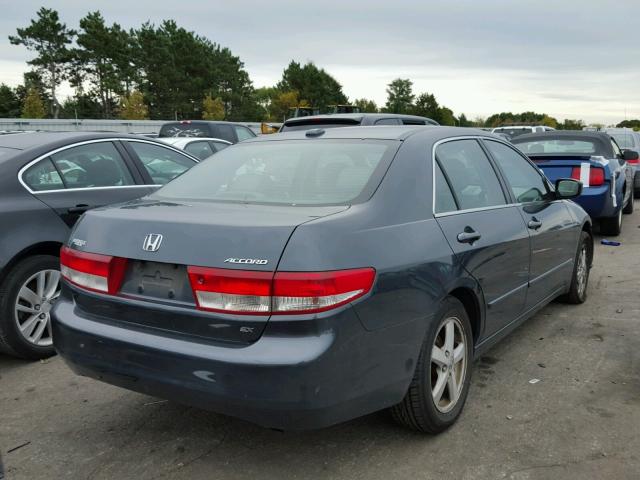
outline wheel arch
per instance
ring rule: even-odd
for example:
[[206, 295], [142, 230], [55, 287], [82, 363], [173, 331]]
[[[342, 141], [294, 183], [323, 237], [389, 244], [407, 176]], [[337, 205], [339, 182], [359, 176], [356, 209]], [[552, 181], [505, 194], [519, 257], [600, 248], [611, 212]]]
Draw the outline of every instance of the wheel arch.
[[21, 261], [29, 257], [37, 255], [50, 255], [59, 257], [60, 249], [63, 245], [61, 242], [51, 241], [44, 241], [29, 246], [20, 251], [12, 257], [2, 269], [0, 272], [0, 282], [3, 281], [10, 270]]
[[477, 345], [482, 331], [483, 315], [483, 311], [477, 293], [471, 288], [467, 286], [458, 286], [449, 292], [449, 295], [459, 300], [463, 305], [471, 323], [474, 345]]

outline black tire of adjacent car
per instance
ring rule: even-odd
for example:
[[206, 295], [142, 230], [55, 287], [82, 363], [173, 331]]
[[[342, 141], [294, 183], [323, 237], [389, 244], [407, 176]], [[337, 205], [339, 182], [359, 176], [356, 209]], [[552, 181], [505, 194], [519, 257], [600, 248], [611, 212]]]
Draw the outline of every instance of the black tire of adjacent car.
[[632, 195], [630, 195], [627, 205], [626, 204], [622, 212], [625, 214], [632, 214], [634, 210], [634, 196]]
[[[591, 260], [593, 257], [593, 243], [591, 235], [582, 230], [576, 254], [570, 287], [568, 293], [559, 298], [564, 302], [571, 304], [580, 304], [585, 302], [587, 298], [588, 282], [591, 265]], [[581, 249], [586, 245], [587, 257], [587, 267], [584, 291], [580, 292], [578, 285], [577, 273], [578, 269], [578, 261]]]
[[602, 234], [607, 235], [618, 236], [621, 232], [622, 224], [622, 220], [620, 211], [619, 209], [615, 216], [613, 217], [604, 218], [600, 219], [600, 230]]
[[[408, 428], [425, 433], [436, 434], [445, 430], [455, 423], [463, 408], [468, 394], [471, 378], [473, 347], [473, 336], [469, 318], [463, 304], [457, 299], [450, 296], [443, 301], [438, 313], [430, 324], [423, 343], [412, 381], [402, 402], [390, 408], [392, 416], [397, 423]], [[431, 383], [431, 351], [437, 332], [443, 320], [453, 316], [460, 320], [467, 339], [466, 364], [467, 370], [464, 377], [463, 388], [456, 404], [450, 412], [442, 413], [437, 410], [433, 401]]]
[[17, 296], [21, 287], [31, 276], [40, 271], [51, 269], [59, 270], [59, 258], [49, 255], [36, 255], [25, 259], [16, 264], [9, 272], [0, 286], [0, 351], [13, 356], [31, 360], [43, 359], [56, 354], [53, 346], [40, 347], [27, 342], [20, 333], [14, 317], [14, 310]]

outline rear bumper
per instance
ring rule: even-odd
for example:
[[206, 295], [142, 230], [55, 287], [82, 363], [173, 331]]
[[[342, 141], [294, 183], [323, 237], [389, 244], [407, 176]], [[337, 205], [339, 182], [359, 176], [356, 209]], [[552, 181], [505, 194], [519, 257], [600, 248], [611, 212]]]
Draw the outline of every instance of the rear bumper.
[[592, 218], [610, 217], [613, 216], [617, 213], [619, 205], [614, 208], [613, 199], [611, 195], [610, 184], [605, 184], [598, 187], [585, 187], [581, 195], [573, 201], [580, 205]]
[[287, 430], [321, 428], [385, 408], [401, 401], [409, 384], [424, 333], [425, 320], [377, 332], [365, 331], [352, 308], [348, 307], [327, 318], [298, 322], [299, 328], [291, 328], [292, 321], [270, 321], [261, 338], [251, 345], [240, 346], [203, 343], [161, 335], [156, 332], [133, 330], [84, 315], [68, 292], [57, 302], [52, 314], [53, 333], [56, 350], [76, 373], [128, 389], [244, 419], [266, 427]]

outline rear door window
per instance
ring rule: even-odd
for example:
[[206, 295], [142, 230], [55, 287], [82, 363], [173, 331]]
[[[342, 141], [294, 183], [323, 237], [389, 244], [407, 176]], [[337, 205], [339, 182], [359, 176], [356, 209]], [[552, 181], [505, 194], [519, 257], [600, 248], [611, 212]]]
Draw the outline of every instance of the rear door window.
[[444, 143], [438, 146], [436, 150], [436, 158], [450, 184], [460, 209], [462, 210], [495, 206], [506, 204], [506, 200], [498, 178], [489, 160], [476, 140], [457, 140]]
[[171, 149], [159, 145], [141, 142], [130, 141], [129, 144], [140, 160], [155, 185], [163, 185], [192, 167], [197, 162]]
[[66, 188], [84, 188], [126, 186], [135, 184], [131, 174], [124, 160], [111, 142], [96, 142], [66, 149], [50, 156], [52, 160], [63, 179]]
[[196, 141], [188, 143], [183, 150], [197, 157], [198, 159], [203, 160], [211, 156], [214, 152], [211, 147], [208, 141], [203, 140], [201, 141]]
[[457, 206], [451, 188], [440, 167], [436, 161], [435, 166], [435, 198], [434, 213], [442, 213], [451, 212], [457, 210]]
[[210, 141], [210, 145], [214, 152], [216, 152], [228, 147], [230, 145], [222, 142]]
[[48, 191], [65, 189], [60, 175], [49, 157], [38, 162], [30, 167], [23, 173], [22, 178], [23, 182], [33, 191]]
[[236, 125], [234, 127], [237, 135], [238, 141], [239, 142], [255, 137], [255, 136], [251, 130], [245, 127]]
[[219, 139], [226, 140], [233, 143], [237, 143], [237, 138], [233, 126], [226, 124], [213, 124], [212, 127], [213, 134], [212, 136]]

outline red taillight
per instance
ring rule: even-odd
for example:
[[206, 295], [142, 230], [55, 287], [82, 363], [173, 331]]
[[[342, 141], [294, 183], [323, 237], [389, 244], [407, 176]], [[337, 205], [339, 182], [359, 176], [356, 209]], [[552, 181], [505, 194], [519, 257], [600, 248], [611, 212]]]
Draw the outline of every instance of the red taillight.
[[110, 256], [79, 251], [63, 246], [60, 253], [61, 271], [62, 276], [72, 283], [78, 286], [86, 289], [103, 293], [113, 294], [117, 293], [124, 277], [127, 261], [125, 258], [114, 257]]
[[199, 309], [229, 313], [264, 315], [270, 314], [270, 306], [273, 272], [247, 271], [200, 267], [188, 267], [189, 280]]
[[277, 272], [274, 278], [273, 299], [273, 313], [322, 312], [346, 304], [368, 293], [372, 286], [375, 276], [375, 270], [371, 268], [322, 272]]
[[[589, 185], [584, 186], [599, 186], [605, 184], [605, 176], [603, 168], [591, 166], [589, 170]], [[581, 180], [581, 167], [572, 167], [571, 178], [577, 180]]]
[[267, 272], [235, 270], [199, 267], [188, 267], [190, 281], [199, 309], [226, 313], [263, 315], [280, 314], [312, 313], [326, 311], [348, 303], [368, 293], [372, 287], [375, 277], [375, 270], [370, 268], [322, 272], [279, 272], [275, 274]]
[[640, 164], [640, 158], [636, 158], [636, 159], [627, 160], [628, 163], [631, 164], [637, 165]]

